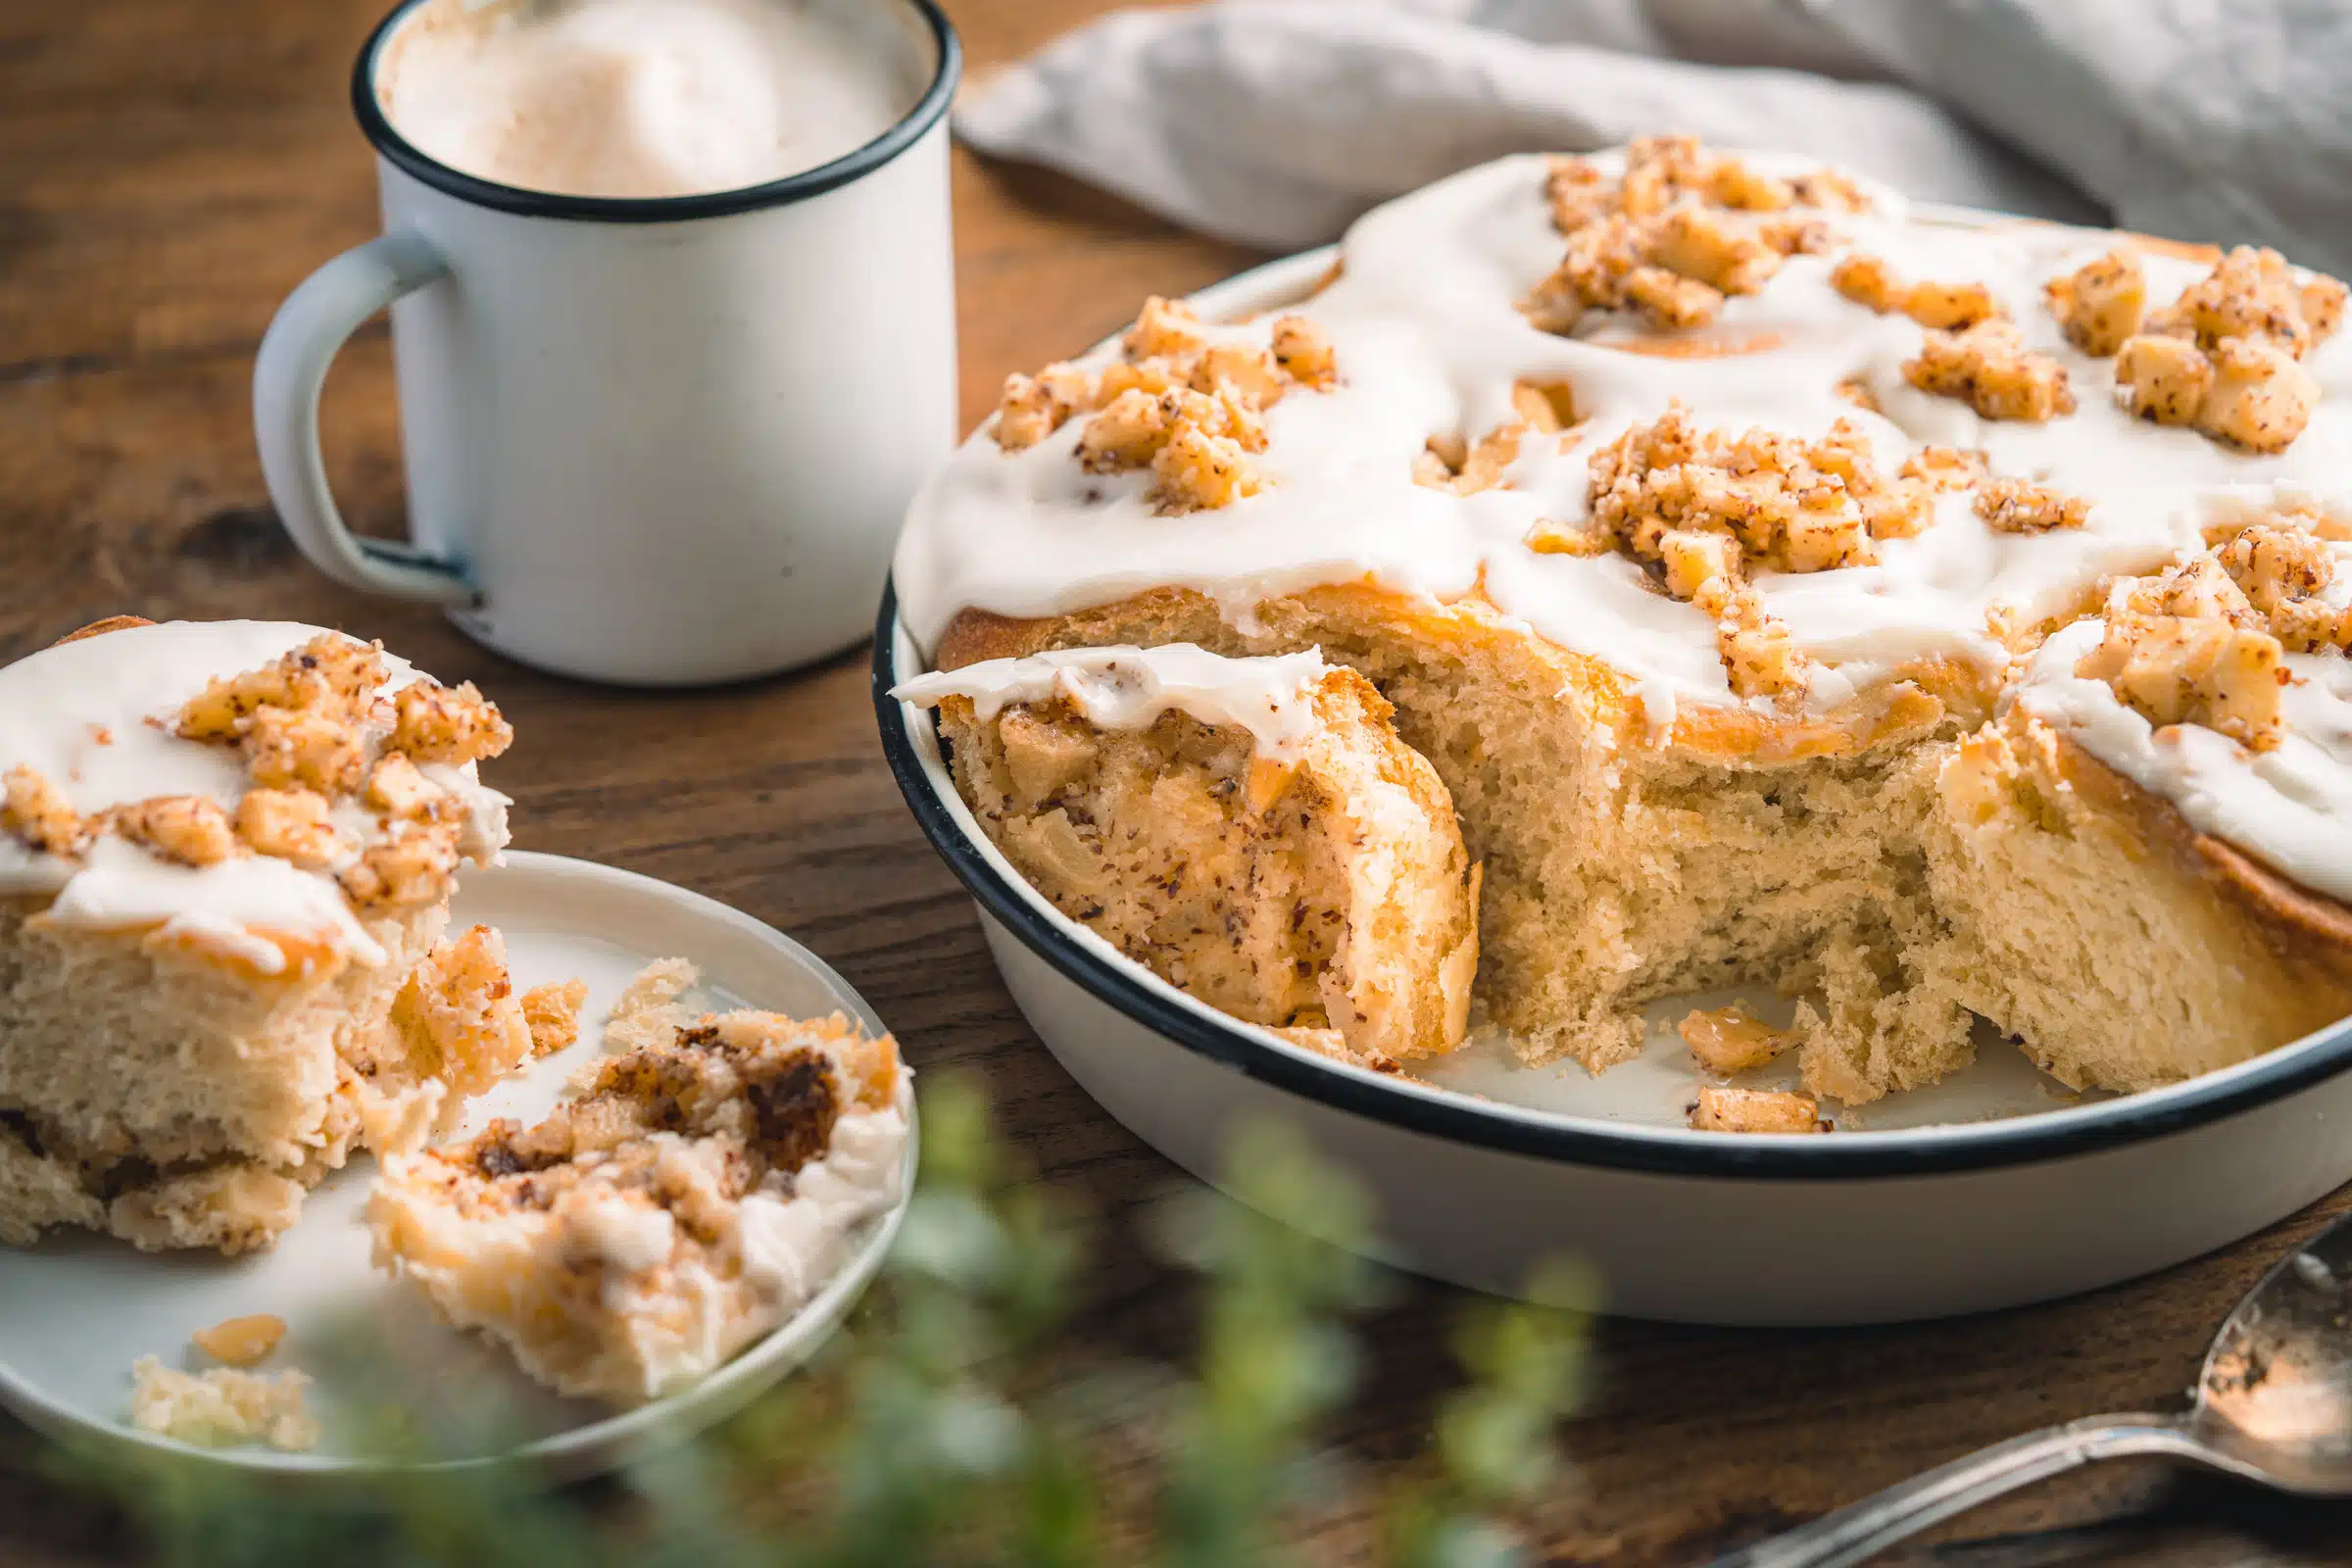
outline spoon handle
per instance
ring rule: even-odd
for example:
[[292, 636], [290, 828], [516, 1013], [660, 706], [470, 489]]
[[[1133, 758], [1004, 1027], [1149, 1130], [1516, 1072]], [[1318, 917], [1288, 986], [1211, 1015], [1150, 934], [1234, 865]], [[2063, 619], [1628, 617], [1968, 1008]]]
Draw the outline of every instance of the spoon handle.
[[2117, 1414], [2091, 1417], [2031, 1433], [1982, 1449], [1820, 1517], [1800, 1527], [1720, 1557], [1710, 1568], [1844, 1568], [1960, 1512], [2031, 1483], [2097, 1459], [2153, 1453], [2197, 1458], [2203, 1449], [2179, 1417], [2156, 1414]]

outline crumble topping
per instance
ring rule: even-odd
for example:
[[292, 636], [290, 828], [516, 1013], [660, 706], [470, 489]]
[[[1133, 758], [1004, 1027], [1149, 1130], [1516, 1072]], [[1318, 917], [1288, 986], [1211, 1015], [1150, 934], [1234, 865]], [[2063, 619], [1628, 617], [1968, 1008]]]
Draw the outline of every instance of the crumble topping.
[[10, 768], [0, 777], [5, 793], [0, 798], [0, 826], [32, 852], [68, 857], [80, 856], [93, 836], [92, 825], [82, 819], [60, 790], [37, 770], [21, 764]]
[[460, 828], [454, 821], [397, 824], [398, 836], [363, 850], [356, 859], [336, 872], [338, 883], [355, 906], [362, 908], [400, 908], [434, 903], [447, 894], [461, 858]]
[[1688, 1121], [1692, 1130], [1754, 1134], [1816, 1134], [1824, 1130], [1816, 1099], [1808, 1094], [1701, 1085]]
[[585, 982], [577, 980], [542, 985], [524, 993], [519, 1005], [529, 1034], [532, 1056], [546, 1056], [569, 1048], [577, 1041], [579, 1013], [589, 992]]
[[1979, 484], [1972, 506], [1978, 516], [1996, 531], [2012, 533], [2036, 533], [2062, 528], [2081, 528], [2087, 523], [2091, 506], [2089, 499], [2027, 480], [2015, 478], [1986, 478]]
[[2342, 324], [2346, 285], [2322, 273], [2298, 275], [2276, 251], [2240, 246], [2227, 253], [2211, 271], [2119, 345], [2116, 367], [2118, 397], [2132, 415], [2165, 424], [2192, 426], [2215, 439], [2260, 453], [2282, 452], [2301, 434], [2321, 397], [2320, 385], [2298, 362]]
[[216, 864], [239, 853], [240, 847], [228, 816], [217, 801], [201, 796], [155, 797], [129, 806], [117, 807], [105, 813], [107, 825], [121, 838], [143, 847], [165, 859], [196, 868]]
[[197, 1348], [218, 1362], [236, 1368], [248, 1368], [267, 1358], [282, 1340], [287, 1326], [282, 1318], [270, 1314], [256, 1314], [232, 1318], [194, 1333], [190, 1341]]
[[1096, 371], [1065, 363], [1051, 366], [1034, 377], [1014, 374], [1004, 384], [992, 433], [1001, 449], [1010, 452], [1032, 447], [1072, 419], [1086, 415], [1078, 448], [1081, 465], [1093, 473], [1152, 469], [1153, 504], [1167, 514], [1221, 508], [1263, 489], [1266, 477], [1249, 458], [1266, 450], [1265, 413], [1294, 387], [1317, 392], [1337, 383], [1336, 358], [1328, 333], [1309, 318], [1288, 314], [1272, 322], [1268, 348], [1213, 337], [1184, 302], [1152, 296], [1122, 339], [1122, 361]]
[[2212, 539], [2216, 560], [2287, 652], [2352, 651], [2352, 609], [2331, 605], [2324, 596], [2335, 580], [2335, 559], [2319, 534], [2282, 517], [2243, 520], [2221, 538]]
[[254, 789], [238, 801], [234, 829], [237, 838], [255, 853], [286, 859], [307, 869], [326, 868], [345, 854], [331, 820], [331, 806], [326, 797], [312, 790]]
[[503, 754], [512, 744], [514, 732], [500, 712], [469, 680], [452, 689], [428, 679], [420, 679], [399, 690], [393, 697], [395, 726], [386, 748], [420, 762], [458, 765], [489, 760]]
[[2183, 291], [2175, 303], [2148, 318], [2147, 332], [2189, 339], [2208, 352], [2230, 337], [2268, 341], [2292, 358], [2300, 359], [2341, 325], [2347, 287], [2334, 277], [2311, 272], [2303, 280], [2277, 251], [2240, 245], [2226, 253], [2207, 276]]
[[1727, 296], [1756, 294], [1788, 255], [1825, 249], [1829, 230], [1818, 220], [1752, 218], [1800, 205], [1857, 211], [1868, 204], [1856, 187], [1830, 172], [1786, 180], [1755, 172], [1736, 158], [1709, 153], [1693, 137], [1646, 137], [1628, 146], [1623, 176], [1613, 180], [1585, 159], [1554, 159], [1545, 184], [1555, 225], [1569, 239], [1564, 259], [1519, 308], [1542, 330], [1566, 334], [1592, 309], [1636, 312], [1650, 325], [1671, 330], [1711, 322]]
[[1962, 329], [2001, 316], [2001, 307], [1984, 284], [1973, 281], [1955, 282], [1921, 281], [1907, 286], [1899, 282], [1884, 259], [1855, 253], [1840, 260], [1833, 270], [1830, 280], [1842, 295], [1882, 315], [1896, 313], [1907, 315], [1923, 327], [1934, 329]]
[[1957, 330], [1926, 329], [1920, 355], [1902, 365], [1905, 379], [1922, 391], [1966, 402], [1984, 418], [2042, 422], [2076, 408], [2065, 368], [2049, 356], [2025, 350], [2016, 324], [2002, 317], [1988, 317]]
[[[98, 824], [177, 863], [201, 867], [249, 852], [333, 875], [353, 905], [363, 910], [410, 907], [445, 897], [462, 855], [463, 813], [448, 789], [425, 776], [418, 763], [460, 767], [497, 757], [513, 742], [513, 728], [470, 681], [453, 689], [421, 676], [384, 700], [376, 695], [387, 676], [380, 646], [324, 632], [272, 662], [231, 677], [216, 678], [182, 708], [169, 727], [181, 738], [237, 749], [251, 785], [229, 812], [208, 798], [162, 798], [112, 808]], [[335, 827], [337, 804], [354, 799], [374, 814], [385, 839], [355, 850]], [[370, 765], [369, 727], [388, 725], [381, 756]]]
[[2068, 340], [2082, 352], [2095, 358], [2111, 357], [2139, 329], [2145, 308], [2145, 274], [2136, 249], [2121, 245], [2067, 275], [2049, 280], [2044, 286], [2044, 300]]
[[181, 710], [173, 731], [184, 739], [230, 744], [242, 741], [253, 719], [264, 710], [316, 713], [350, 723], [363, 718], [386, 677], [380, 642], [361, 643], [334, 633], [322, 633], [270, 664], [232, 677], [216, 678]]
[[2168, 569], [2159, 576], [2120, 579], [2107, 600], [2103, 641], [2076, 664], [2078, 677], [2105, 681], [2118, 698], [2158, 727], [2190, 722], [2214, 729], [2258, 752], [2274, 750], [2280, 740], [2279, 689], [2289, 676], [2281, 663], [2282, 644], [2220, 562], [2202, 555]]

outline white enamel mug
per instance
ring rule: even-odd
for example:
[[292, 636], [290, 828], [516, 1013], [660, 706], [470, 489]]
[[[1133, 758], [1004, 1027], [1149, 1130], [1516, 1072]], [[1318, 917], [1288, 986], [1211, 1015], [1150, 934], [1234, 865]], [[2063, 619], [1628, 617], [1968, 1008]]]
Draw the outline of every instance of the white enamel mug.
[[[899, 522], [919, 481], [956, 441], [956, 384], [946, 112], [961, 66], [956, 35], [932, 0], [833, 0], [929, 87], [889, 132], [841, 159], [759, 187], [662, 200], [570, 197], [491, 183], [428, 159], [389, 124], [375, 93], [376, 63], [419, 0], [406, 0], [372, 33], [353, 73], [354, 111], [377, 153], [385, 234], [325, 264], [285, 300], [261, 346], [254, 378], [257, 437], [270, 495], [290, 535], [316, 565], [349, 587], [445, 606], [460, 628], [500, 653], [557, 673], [628, 684], [684, 686], [773, 673], [828, 656], [868, 635]], [[318, 395], [330, 361], [354, 328], [390, 306], [409, 498], [410, 543], [362, 538], [348, 530], [329, 493], [318, 440]]]

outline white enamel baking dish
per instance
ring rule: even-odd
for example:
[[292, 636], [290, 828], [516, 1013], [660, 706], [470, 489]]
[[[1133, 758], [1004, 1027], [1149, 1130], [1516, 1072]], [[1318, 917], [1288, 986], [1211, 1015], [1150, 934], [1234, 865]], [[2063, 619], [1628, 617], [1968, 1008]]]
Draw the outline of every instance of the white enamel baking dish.
[[[2082, 1292], [2178, 1263], [2254, 1233], [2352, 1179], [2352, 1025], [2339, 1024], [2254, 1060], [2184, 1084], [2127, 1097], [1945, 1125], [1871, 1126], [1824, 1137], [1730, 1137], [1625, 1119], [1603, 1088], [1638, 1062], [1592, 1080], [1574, 1065], [1500, 1077], [1521, 1104], [1343, 1066], [1194, 1002], [1054, 909], [989, 843], [952, 786], [930, 714], [889, 698], [891, 687], [925, 668], [887, 590], [876, 632], [873, 692], [885, 754], [918, 824], [974, 897], [987, 942], [1014, 1001], [1057, 1061], [1121, 1123], [1188, 1170], [1212, 1182], [1232, 1132], [1254, 1117], [1281, 1116], [1301, 1128], [1377, 1195], [1389, 1258], [1432, 1276], [1507, 1295], [1545, 1257], [1579, 1258], [1597, 1270], [1613, 1312], [1720, 1325], [1835, 1325], [1915, 1319], [2004, 1307]], [[1292, 303], [1308, 293], [1334, 258], [1326, 249], [1259, 267], [1194, 297], [1204, 317], [1232, 318]]]

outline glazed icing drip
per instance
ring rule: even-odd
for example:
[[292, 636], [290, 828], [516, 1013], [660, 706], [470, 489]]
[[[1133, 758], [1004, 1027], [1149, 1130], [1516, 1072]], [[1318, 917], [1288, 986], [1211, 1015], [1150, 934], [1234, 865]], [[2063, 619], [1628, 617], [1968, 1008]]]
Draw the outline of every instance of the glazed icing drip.
[[[125, 629], [50, 648], [0, 669], [0, 767], [29, 765], [54, 784], [82, 815], [161, 796], [207, 796], [232, 808], [248, 784], [236, 750], [178, 738], [170, 727], [179, 710], [211, 681], [263, 666], [319, 634], [318, 628], [293, 622], [180, 622]], [[364, 964], [381, 962], [385, 955], [355, 915], [330, 870], [306, 870], [279, 858], [244, 855], [201, 868], [176, 864], [107, 833], [78, 860], [31, 852], [9, 835], [0, 835], [0, 895], [51, 897], [47, 919], [91, 930], [160, 926], [275, 974], [287, 961], [271, 934], [320, 941]], [[462, 851], [478, 863], [492, 863], [507, 841], [506, 797], [481, 785], [471, 764], [424, 768], [428, 777], [454, 793], [466, 813]], [[355, 852], [385, 837], [373, 813], [347, 798], [334, 808], [336, 834]], [[386, 696], [420, 678], [412, 665], [385, 654]]]
[[2104, 621], [2089, 618], [2055, 633], [2036, 654], [2010, 699], [2032, 716], [2069, 736], [2090, 755], [2175, 806], [2193, 827], [2233, 844], [2305, 887], [2352, 902], [2352, 662], [2336, 654], [2287, 654], [2283, 662], [2291, 679], [2279, 692], [2285, 733], [2278, 749], [2257, 755], [2216, 731], [2192, 723], [2158, 727], [2122, 702], [2105, 682], [2075, 676], [2076, 665], [2104, 636]]
[[1125, 646], [1055, 651], [1030, 658], [989, 661], [902, 683], [891, 695], [919, 706], [933, 706], [949, 694], [969, 697], [982, 720], [993, 719], [1006, 706], [1063, 699], [1091, 723], [1105, 729], [1143, 729], [1167, 711], [1181, 711], [1206, 725], [1236, 724], [1251, 732], [1258, 756], [1291, 760], [1313, 732], [1312, 693], [1328, 667], [1318, 649], [1277, 657], [1226, 658], [1188, 643], [1148, 649]]
[[[2275, 458], [2236, 453], [2192, 430], [2134, 421], [2113, 403], [2113, 364], [2074, 350], [2042, 303], [2041, 285], [2110, 248], [2114, 236], [2035, 223], [1975, 229], [1910, 217], [1899, 195], [1875, 189], [1868, 214], [1814, 213], [1835, 236], [1827, 253], [1790, 257], [1757, 294], [1732, 297], [1709, 325], [1666, 339], [1674, 355], [1627, 352], [1628, 341], [1661, 342], [1630, 317], [1595, 312], [1568, 338], [1538, 331], [1515, 309], [1563, 252], [1544, 196], [1544, 158], [1525, 155], [1477, 168], [1372, 212], [1348, 233], [1339, 279], [1298, 309], [1332, 337], [1341, 384], [1312, 396], [1287, 396], [1267, 414], [1266, 489], [1232, 506], [1174, 517], [1154, 514], [1143, 476], [1087, 474], [1075, 461], [1076, 421], [1023, 452], [1002, 452], [985, 430], [964, 445], [916, 499], [896, 560], [895, 578], [906, 623], [927, 650], [965, 607], [1020, 617], [1067, 613], [1163, 585], [1205, 592], [1239, 624], [1262, 597], [1362, 579], [1441, 603], [1477, 590], [1555, 644], [1604, 659], [1664, 704], [1734, 705], [1710, 616], [1654, 591], [1641, 567], [1619, 556], [1536, 555], [1524, 541], [1539, 519], [1573, 526], [1587, 517], [1591, 453], [1680, 399], [1699, 425], [1737, 432], [1757, 425], [1812, 439], [1845, 416], [1864, 429], [1885, 471], [1928, 443], [1984, 449], [1993, 473], [2034, 479], [2092, 500], [2089, 526], [2030, 535], [1995, 533], [1954, 492], [1919, 536], [1882, 542], [1878, 564], [1806, 574], [1753, 573], [1763, 605], [1815, 663], [1806, 706], [1826, 711], [1919, 660], [1952, 659], [1996, 681], [2006, 661], [1985, 620], [1996, 605], [2030, 619], [2068, 607], [2103, 575], [2150, 569], [2198, 543], [2190, 501], [2212, 485], [2284, 479], [2340, 495], [2352, 474], [2352, 351], [2339, 334], [2304, 362], [2328, 392], [2303, 436]], [[1965, 403], [1917, 391], [1902, 376], [1924, 334], [1906, 316], [1874, 314], [1831, 286], [1830, 270], [1848, 251], [1880, 257], [1906, 279], [1985, 281], [2034, 350], [2067, 367], [2079, 410], [2044, 423], [1983, 420]], [[1579, 423], [1561, 437], [1526, 439], [1501, 487], [1462, 496], [1413, 483], [1412, 463], [1433, 433], [1479, 435], [1507, 419], [1515, 380], [1567, 383]], [[2144, 251], [2150, 310], [2167, 305], [2206, 265]], [[1263, 345], [1272, 322], [1262, 318], [1227, 334]], [[1749, 155], [1765, 172], [1798, 172], [1805, 161]], [[1862, 386], [1884, 413], [1859, 410], [1838, 388]]]

